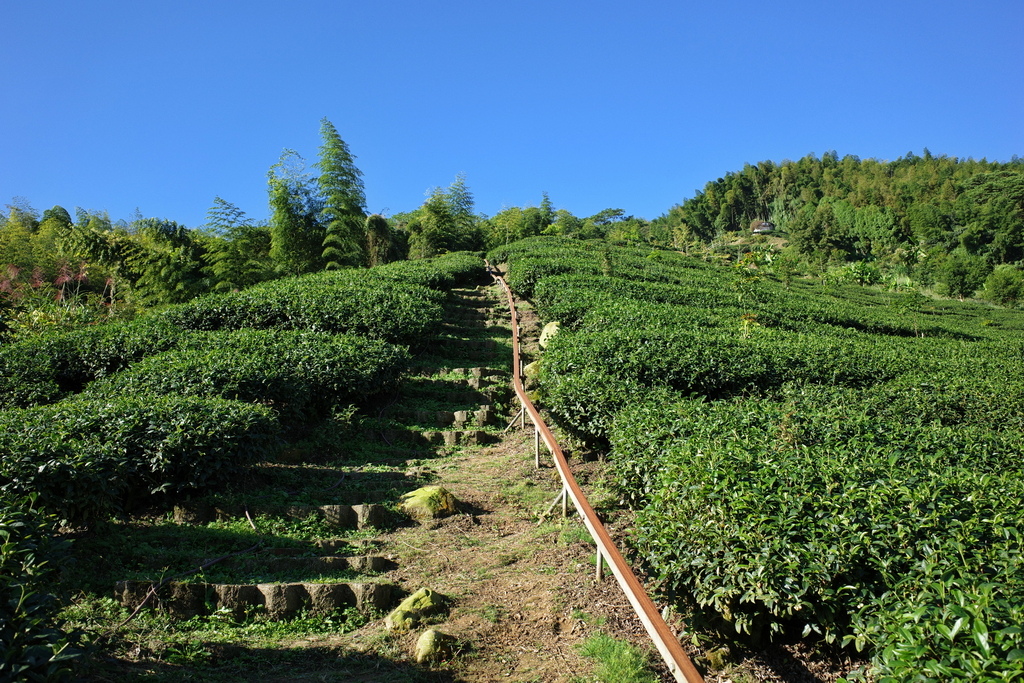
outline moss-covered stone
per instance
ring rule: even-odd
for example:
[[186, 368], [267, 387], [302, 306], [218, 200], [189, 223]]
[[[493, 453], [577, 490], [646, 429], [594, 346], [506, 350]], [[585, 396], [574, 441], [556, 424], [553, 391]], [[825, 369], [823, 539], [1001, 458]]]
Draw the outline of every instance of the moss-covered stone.
[[708, 651], [705, 656], [710, 666], [713, 670], [722, 670], [730, 663], [731, 651], [727, 645]]
[[406, 631], [410, 630], [431, 617], [446, 613], [448, 601], [444, 596], [426, 588], [421, 588], [406, 599], [385, 618], [385, 625], [389, 630]]
[[416, 662], [421, 664], [438, 662], [449, 659], [453, 656], [457, 648], [457, 639], [453, 636], [446, 634], [435, 629], [428, 629], [422, 633], [417, 641], [414, 654]]
[[458, 500], [446, 489], [437, 485], [424, 487], [405, 494], [401, 497], [400, 509], [414, 519], [423, 522], [451, 515], [457, 512]]

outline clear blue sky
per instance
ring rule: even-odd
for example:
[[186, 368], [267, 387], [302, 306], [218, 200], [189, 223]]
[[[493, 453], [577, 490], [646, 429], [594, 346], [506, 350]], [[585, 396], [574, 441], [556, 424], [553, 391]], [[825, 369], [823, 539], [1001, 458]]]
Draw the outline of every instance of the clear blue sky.
[[792, 159], [828, 151], [891, 160], [910, 151], [1004, 161], [1024, 153], [1024, 1], [1014, 0], [731, 1], [425, 0], [230, 0], [7, 0], [0, 5], [0, 205], [24, 196], [39, 212], [54, 205], [108, 211], [114, 220], [140, 213], [199, 227], [217, 194], [259, 220], [267, 216], [266, 172], [287, 147], [315, 162], [321, 117], [330, 119], [357, 158], [371, 211], [394, 213], [419, 207], [429, 187], [446, 185], [465, 172], [478, 211], [492, 215], [506, 206], [537, 204], [546, 190], [555, 205], [583, 217], [612, 206], [646, 218], [657, 217], [710, 181], [751, 161]]

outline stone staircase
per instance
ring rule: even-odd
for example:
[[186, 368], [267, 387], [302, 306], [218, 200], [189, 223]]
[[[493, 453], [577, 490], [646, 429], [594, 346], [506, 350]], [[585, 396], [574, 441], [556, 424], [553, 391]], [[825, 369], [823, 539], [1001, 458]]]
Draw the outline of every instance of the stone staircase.
[[[115, 597], [132, 611], [146, 604], [182, 619], [226, 609], [237, 616], [261, 609], [274, 618], [287, 618], [300, 612], [325, 613], [353, 607], [361, 611], [386, 610], [402, 597], [403, 589], [385, 580], [396, 564], [385, 557], [363, 554], [362, 543], [344, 538], [344, 532], [368, 532], [395, 524], [397, 516], [385, 502], [394, 502], [398, 497], [370, 502], [366, 498], [388, 498], [388, 492], [418, 488], [428, 469], [419, 464], [447, 449], [484, 444], [498, 439], [510, 401], [508, 329], [502, 327], [503, 312], [495, 309], [499, 300], [490, 286], [455, 290], [449, 296], [443, 327], [438, 336], [427, 343], [392, 401], [363, 421], [366, 425], [355, 437], [362, 445], [371, 444], [381, 456], [359, 467], [348, 467], [344, 462], [330, 469], [347, 485], [322, 495], [332, 499], [324, 504], [267, 504], [255, 499], [247, 503], [187, 502], [174, 507], [173, 519], [176, 524], [198, 526], [243, 519], [269, 517], [291, 520], [313, 520], [339, 532], [340, 538], [321, 539], [301, 548], [259, 548], [246, 556], [247, 567], [257, 566], [264, 575], [317, 576], [315, 580], [240, 583], [121, 581], [115, 587]], [[230, 566], [234, 559], [219, 559], [217, 564]], [[365, 501], [351, 504], [363, 495]]]

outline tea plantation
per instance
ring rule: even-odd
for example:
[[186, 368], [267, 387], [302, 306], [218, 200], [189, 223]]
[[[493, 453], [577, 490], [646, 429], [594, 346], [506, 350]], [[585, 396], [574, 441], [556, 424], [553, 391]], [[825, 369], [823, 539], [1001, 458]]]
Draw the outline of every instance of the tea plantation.
[[508, 282], [519, 295], [532, 299], [543, 319], [562, 323], [539, 363], [541, 402], [571, 433], [609, 452], [616, 493], [637, 512], [631, 538], [636, 559], [656, 578], [661, 592], [698, 620], [756, 643], [787, 636], [819, 639], [865, 652], [872, 658], [865, 675], [874, 680], [1019, 680], [1024, 674], [1024, 510], [1024, 317], [1019, 312], [858, 287], [843, 288], [798, 280], [787, 286], [764, 267], [712, 265], [677, 253], [537, 237], [494, 250], [489, 259], [508, 264]]
[[327, 272], [265, 283], [239, 292], [207, 296], [130, 321], [43, 335], [0, 344], [0, 680], [64, 680], [79, 652], [79, 634], [65, 632], [55, 618], [60, 604], [53, 594], [55, 572], [65, 546], [52, 535], [55, 528], [78, 529], [140, 509], [163, 511], [181, 497], [219, 489], [242, 476], [249, 464], [270, 460], [321, 426], [327, 433], [395, 384], [408, 369], [416, 345], [441, 331], [445, 290], [479, 280], [484, 262], [478, 255], [452, 254], [431, 260], [395, 263], [372, 269]]

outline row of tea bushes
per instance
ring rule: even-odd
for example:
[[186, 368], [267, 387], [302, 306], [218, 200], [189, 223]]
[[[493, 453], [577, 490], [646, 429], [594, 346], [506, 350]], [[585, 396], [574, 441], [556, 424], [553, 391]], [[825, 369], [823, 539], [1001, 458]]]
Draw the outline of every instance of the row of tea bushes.
[[624, 502], [637, 509], [634, 549], [668, 594], [722, 627], [756, 637], [800, 633], [871, 651], [871, 676], [885, 680], [1011, 680], [1024, 674], [1022, 518], [1024, 427], [1024, 320], [1019, 314], [866, 289], [839, 289], [798, 281], [787, 287], [749, 269], [686, 264], [684, 256], [537, 239], [503, 247], [510, 279], [532, 295], [543, 319], [564, 322], [541, 359], [541, 402], [567, 427], [587, 439], [610, 442], [612, 483]]
[[[539, 309], [550, 308], [552, 316], [565, 315], [564, 324], [572, 325], [586, 309], [585, 303], [605, 293], [609, 299], [667, 303], [688, 307], [746, 315], [759, 326], [830, 335], [867, 333], [899, 337], [944, 337], [974, 339], [985, 336], [977, 327], [975, 316], [964, 316], [952, 302], [936, 302], [912, 294], [882, 293], [857, 287], [830, 287], [798, 281], [785, 285], [757, 270], [736, 266], [714, 266], [678, 253], [636, 248], [611, 247], [602, 242], [582, 242], [561, 238], [532, 238], [495, 249], [488, 256], [495, 263], [507, 262], [507, 281], [518, 295], [536, 300]], [[1020, 323], [1009, 313], [992, 311], [993, 318], [1001, 318], [1020, 330]], [[566, 313], [555, 308], [565, 306]]]
[[0, 409], [51, 403], [81, 391], [90, 382], [122, 370], [144, 358], [177, 348], [182, 336], [188, 331], [234, 329], [297, 329], [336, 333], [352, 332], [376, 339], [406, 344], [417, 343], [436, 330], [442, 316], [443, 288], [471, 283], [483, 274], [483, 259], [476, 255], [459, 253], [422, 261], [400, 262], [366, 270], [323, 273], [271, 282], [238, 293], [211, 295], [134, 321], [48, 334], [0, 345]]
[[392, 386], [409, 364], [410, 355], [403, 347], [355, 335], [283, 330], [238, 330], [182, 335], [176, 349], [145, 358], [127, 369], [94, 382], [86, 391], [88, 396], [103, 397], [143, 393], [227, 398], [270, 405], [286, 424], [302, 424], [329, 415], [334, 408], [344, 404], [360, 403]]
[[24, 407], [55, 402], [64, 397], [81, 392], [87, 384], [97, 379], [119, 371], [144, 358], [176, 347], [184, 332], [170, 323], [152, 318], [141, 318], [133, 321], [52, 333], [0, 345], [0, 408]]
[[[901, 671], [900, 681], [930, 665], [933, 677], [979, 680], [979, 674], [1024, 673], [1024, 636], [1018, 626], [1024, 598], [1024, 563], [1019, 502], [1024, 496], [1024, 434], [975, 425], [940, 426], [912, 417], [886, 419], [849, 401], [849, 392], [793, 387], [785, 400], [688, 401], [663, 395], [619, 413], [611, 432], [616, 483], [639, 507], [633, 539], [637, 550], [668, 592], [755, 638], [781, 632], [818, 633], [827, 640], [872, 647], [878, 671]], [[964, 597], [988, 595], [988, 610], [979, 612]]]
[[[652, 303], [659, 312], [667, 317], [684, 311], [690, 316], [697, 312], [703, 317], [712, 316], [708, 321], [718, 321], [727, 316], [739, 317], [744, 312], [738, 305], [736, 294], [722, 289], [721, 283], [712, 279], [710, 283], [692, 283], [687, 287], [662, 283], [627, 280], [616, 277], [573, 275], [550, 276], [537, 283], [532, 300], [541, 316], [547, 320], [558, 320], [563, 328], [607, 327], [606, 315], [621, 310], [621, 303], [630, 301], [643, 302], [644, 306], [633, 306], [630, 310], [645, 314]], [[660, 324], [676, 324], [678, 320], [666, 320]], [[655, 324], [657, 319], [651, 319], [648, 323]]]
[[419, 285], [437, 290], [446, 290], [489, 282], [484, 269], [484, 261], [480, 254], [468, 252], [454, 252], [429, 259], [398, 261], [375, 267], [368, 272], [375, 278], [394, 279], [402, 282]]
[[446, 287], [481, 277], [483, 262], [479, 255], [455, 254], [426, 262], [360, 271], [338, 271], [273, 282], [230, 295], [213, 296], [132, 321], [43, 336], [0, 347], [0, 420], [4, 426], [0, 488], [11, 493], [41, 491], [40, 504], [70, 521], [90, 520], [123, 510], [125, 497], [157, 491], [184, 491], [222, 482], [249, 462], [267, 456], [265, 436], [327, 418], [351, 404], [362, 404], [393, 384], [410, 363], [409, 350], [392, 342], [422, 339], [440, 323], [445, 293], [432, 287]]
[[195, 330], [256, 329], [297, 329], [336, 333], [352, 333], [402, 344], [417, 344], [427, 335], [436, 331], [442, 317], [446, 290], [478, 281], [483, 274], [484, 261], [478, 254], [454, 253], [427, 260], [394, 262], [366, 270], [342, 270], [317, 273], [263, 283], [242, 291], [221, 295], [209, 295], [167, 310], [159, 316], [183, 329]]
[[[135, 390], [170, 391], [175, 380], [183, 393], [237, 397], [257, 401], [260, 384], [253, 373], [267, 372], [266, 388], [284, 379], [294, 383], [302, 372], [304, 384], [290, 389], [277, 387], [271, 400], [286, 399], [301, 415], [304, 404], [370, 395], [386, 388], [407, 366], [409, 356], [403, 347], [351, 334], [341, 335], [293, 330], [232, 330], [220, 332], [194, 332], [181, 329], [163, 319], [144, 318], [131, 322], [47, 335], [0, 346], [0, 407], [13, 408], [51, 403], [79, 393], [96, 383], [91, 392]], [[174, 380], [190, 362], [207, 374], [190, 379]], [[328, 392], [320, 396], [301, 396], [306, 387], [315, 386]], [[274, 368], [284, 360], [294, 365]], [[203, 381], [210, 383], [205, 390], [198, 388]], [[232, 380], [241, 385], [232, 389]], [[159, 380], [166, 373], [166, 381]]]
[[[745, 283], [730, 271], [715, 272], [710, 270], [680, 269], [685, 278], [676, 283], [622, 278], [617, 272], [614, 277], [568, 274], [547, 277], [535, 283], [533, 301], [544, 319], [558, 320], [566, 327], [606, 326], [609, 312], [621, 311], [624, 303], [643, 304], [627, 307], [630, 315], [644, 315], [646, 325], [674, 324], [681, 315], [702, 325], [723, 325], [735, 327], [744, 316], [759, 327], [820, 335], [849, 337], [864, 333], [898, 337], [975, 338], [955, 327], [951, 328], [922, 316], [908, 320], [905, 310], [893, 304], [902, 301], [897, 294], [867, 306], [856, 306], [833, 294], [799, 285], [787, 289], [771, 281]], [[665, 320], [650, 316], [648, 307], [658, 304], [664, 305], [659, 313]], [[928, 314], [933, 319], [940, 314]]]
[[120, 398], [71, 398], [55, 404], [0, 412], [0, 495], [4, 500], [32, 493], [38, 494], [38, 505], [68, 523], [79, 524], [121, 513], [132, 504], [160, 491], [172, 493], [207, 489], [230, 482], [245, 465], [266, 457], [277, 442], [280, 427], [272, 409], [240, 401], [170, 395], [139, 394]]
[[540, 375], [546, 406], [591, 439], [604, 439], [610, 419], [634, 396], [659, 386], [687, 395], [715, 400], [739, 394], [765, 394], [787, 382], [853, 386], [869, 385], [895, 376], [910, 365], [911, 360], [884, 344], [769, 330], [745, 338], [739, 330], [716, 328], [660, 327], [609, 327], [603, 330], [566, 331], [553, 338], [542, 361]]
[[396, 343], [411, 344], [437, 328], [442, 318], [444, 294], [435, 290], [386, 278], [370, 277], [362, 271], [341, 270], [319, 273], [267, 282], [239, 292], [207, 295], [167, 310], [157, 315], [175, 326], [190, 330], [225, 330], [246, 328], [267, 329], [298, 329], [335, 333], [349, 332]]
[[15, 493], [40, 492], [40, 505], [70, 522], [85, 522], [123, 511], [126, 500], [159, 491], [180, 492], [223, 484], [250, 463], [266, 457], [283, 427], [292, 428], [328, 417], [339, 407], [362, 402], [390, 386], [409, 365], [409, 352], [402, 347], [358, 336], [282, 330], [242, 330], [180, 334], [174, 349], [144, 358], [124, 370], [95, 381], [80, 394], [53, 404], [0, 412], [0, 491]]

